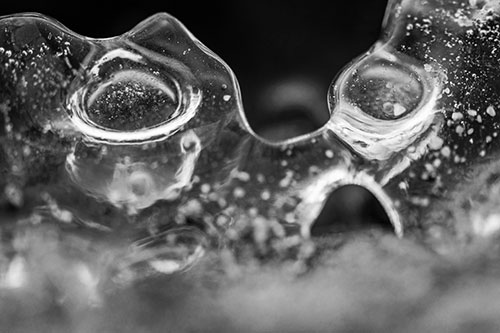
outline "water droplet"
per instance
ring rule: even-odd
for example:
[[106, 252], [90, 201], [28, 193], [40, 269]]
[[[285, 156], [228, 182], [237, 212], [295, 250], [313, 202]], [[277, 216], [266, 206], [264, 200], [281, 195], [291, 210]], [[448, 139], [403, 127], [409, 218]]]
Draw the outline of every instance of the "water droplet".
[[494, 107], [495, 106], [490, 105], [487, 109], [486, 111], [488, 115], [492, 116], [490, 117], [495, 117], [496, 115], [496, 111]]

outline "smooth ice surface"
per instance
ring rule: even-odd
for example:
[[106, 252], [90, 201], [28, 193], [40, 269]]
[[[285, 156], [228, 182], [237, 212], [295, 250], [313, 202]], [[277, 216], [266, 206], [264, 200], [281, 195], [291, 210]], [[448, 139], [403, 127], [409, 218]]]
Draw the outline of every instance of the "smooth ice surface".
[[438, 253], [451, 236], [461, 239], [493, 236], [500, 230], [498, 204], [487, 199], [499, 194], [498, 167], [500, 13], [499, 1], [424, 1], [402, 0], [389, 2], [382, 38], [340, 74], [329, 91], [330, 121], [318, 131], [282, 142], [268, 142], [256, 136], [246, 121], [236, 79], [227, 65], [193, 37], [178, 21], [166, 14], [157, 14], [121, 36], [102, 40], [85, 38], [40, 15], [27, 13], [0, 19], [0, 141], [2, 240], [3, 253], [0, 262], [0, 288], [14, 298], [23, 293], [37, 295], [40, 304], [63, 302], [77, 309], [99, 305], [116, 289], [189, 269], [207, 253], [222, 253], [222, 262], [233, 264], [250, 247], [255, 255], [308, 261], [315, 249], [309, 239], [310, 229], [332, 192], [346, 185], [360, 185], [372, 193], [384, 207], [398, 236], [424, 234]]

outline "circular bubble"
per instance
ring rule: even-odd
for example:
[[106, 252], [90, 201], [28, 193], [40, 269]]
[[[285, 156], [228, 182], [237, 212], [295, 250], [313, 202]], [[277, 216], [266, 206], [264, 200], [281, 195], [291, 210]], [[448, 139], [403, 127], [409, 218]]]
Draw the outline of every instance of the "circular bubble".
[[354, 71], [346, 84], [345, 97], [354, 105], [359, 108], [365, 113], [375, 118], [385, 120], [392, 120], [399, 119], [413, 112], [419, 106], [424, 94], [424, 87], [419, 77], [408, 69], [403, 64], [390, 62], [384, 59], [378, 59], [373, 62], [365, 63]]
[[185, 83], [181, 84], [175, 76], [182, 78], [183, 74], [173, 68], [167, 71], [159, 65], [147, 60], [144, 56], [125, 49], [117, 49], [103, 55], [89, 71], [89, 78], [71, 94], [68, 100], [68, 108], [71, 119], [78, 129], [91, 140], [114, 144], [127, 143], [141, 143], [161, 140], [173, 134], [194, 117], [201, 100], [201, 92], [193, 86]]

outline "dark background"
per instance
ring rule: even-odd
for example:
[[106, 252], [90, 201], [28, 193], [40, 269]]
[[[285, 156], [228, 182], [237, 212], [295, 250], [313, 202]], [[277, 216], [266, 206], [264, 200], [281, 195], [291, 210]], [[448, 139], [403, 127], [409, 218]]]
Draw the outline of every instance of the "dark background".
[[[267, 136], [281, 138], [319, 127], [328, 118], [326, 96], [329, 84], [339, 71], [354, 58], [368, 49], [378, 37], [387, 0], [286, 1], [159, 1], [155, 2], [137, 1], [116, 1], [111, 4], [103, 1], [69, 1], [65, 2], [43, 1], [12, 1], [1, 1], [0, 15], [34, 11], [53, 17], [77, 33], [92, 37], [111, 37], [125, 32], [155, 12], [167, 12], [181, 20], [193, 34], [228, 63], [235, 73], [240, 83], [247, 116], [254, 127], [265, 135], [265, 127], [284, 121], [296, 121], [288, 128], [293, 133], [283, 134], [267, 130]], [[291, 98], [271, 99], [272, 95], [280, 93]], [[284, 117], [282, 112], [287, 112], [291, 116]]]

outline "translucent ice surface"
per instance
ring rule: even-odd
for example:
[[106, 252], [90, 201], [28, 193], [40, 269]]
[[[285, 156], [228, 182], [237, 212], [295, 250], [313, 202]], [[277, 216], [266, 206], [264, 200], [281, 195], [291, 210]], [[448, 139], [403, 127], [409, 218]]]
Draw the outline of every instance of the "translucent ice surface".
[[[362, 56], [349, 67], [332, 86], [330, 97], [332, 115], [329, 126], [358, 156], [371, 163], [373, 177], [384, 190], [407, 232], [415, 227], [426, 231], [439, 244], [450, 230], [461, 238], [473, 235], [494, 235], [500, 227], [481, 222], [498, 214], [496, 201], [488, 199], [494, 197], [497, 190], [498, 156], [499, 92], [498, 48], [500, 44], [499, 14], [500, 8], [499, 1], [390, 1], [385, 19], [383, 35], [368, 54]], [[441, 224], [451, 220], [455, 221], [454, 225]]]
[[[14, 294], [27, 289], [42, 303], [51, 299], [79, 306], [98, 305], [109, 290], [145, 279], [186, 270], [213, 249], [227, 254], [242, 244], [251, 244], [260, 253], [283, 253], [301, 246], [294, 254], [304, 260], [312, 251], [308, 241], [311, 227], [332, 193], [344, 186], [357, 185], [368, 189], [385, 208], [397, 236], [423, 231], [437, 244], [451, 234], [463, 237], [492, 235], [500, 230], [498, 202], [486, 199], [497, 196], [500, 190], [499, 179], [500, 56], [500, 4], [496, 1], [398, 0], [389, 3], [382, 36], [368, 52], [352, 62], [333, 83], [328, 96], [331, 114], [328, 123], [316, 132], [282, 142], [269, 142], [255, 135], [245, 118], [237, 82], [228, 66], [187, 31], [177, 20], [166, 14], [157, 14], [121, 36], [99, 40], [77, 35], [56, 22], [34, 13], [11, 16], [0, 19], [0, 179], [3, 253], [0, 259], [0, 288]], [[53, 294], [43, 286], [53, 283]]]
[[[1, 18], [0, 43], [1, 179], [1, 206], [5, 244], [15, 254], [0, 265], [1, 285], [8, 289], [20, 289], [32, 275], [44, 281], [63, 269], [73, 270], [73, 261], [96, 296], [99, 285], [112, 281], [129, 282], [154, 274], [169, 274], [189, 268], [212, 243], [209, 236], [219, 239], [211, 221], [199, 220], [205, 210], [200, 198], [199, 182], [207, 178], [212, 182], [215, 172], [224, 182], [231, 172], [229, 160], [236, 154], [241, 136], [225, 127], [238, 125], [235, 115], [240, 108], [239, 90], [230, 69], [186, 30], [177, 20], [165, 14], [155, 15], [125, 34], [114, 38], [97, 40], [77, 35], [56, 22], [37, 14], [23, 14]], [[35, 264], [29, 253], [46, 251], [37, 248], [41, 242], [58, 249]], [[58, 262], [62, 265], [51, 270], [39, 269], [50, 262]], [[224, 151], [216, 148], [225, 136]], [[94, 251], [101, 252], [97, 257], [89, 254]], [[106, 245], [99, 251], [99, 241]], [[46, 231], [51, 239], [44, 241]]]

